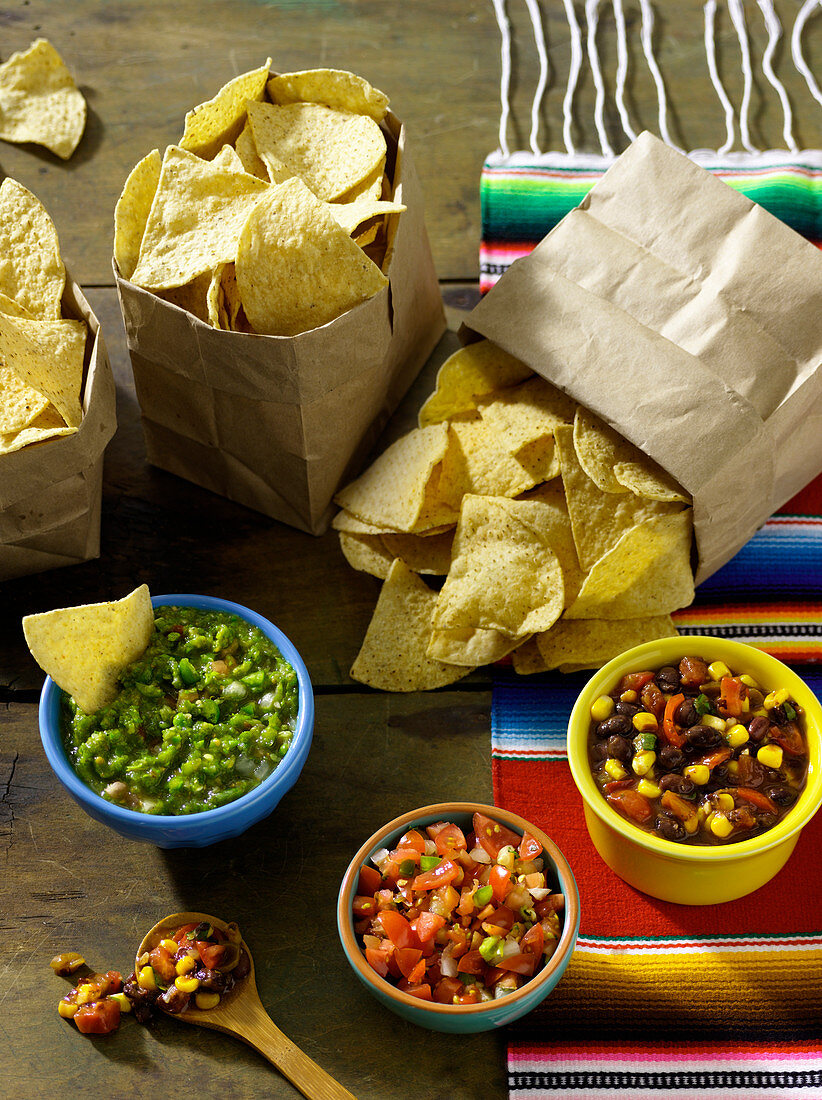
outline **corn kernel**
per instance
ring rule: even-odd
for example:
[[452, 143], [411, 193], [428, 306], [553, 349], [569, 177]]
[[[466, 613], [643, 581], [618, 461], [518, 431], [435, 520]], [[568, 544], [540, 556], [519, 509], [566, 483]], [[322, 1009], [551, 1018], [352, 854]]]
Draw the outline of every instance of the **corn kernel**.
[[701, 764], [689, 765], [683, 769], [683, 774], [692, 780], [696, 785], [701, 786], [707, 784], [710, 778], [710, 770], [707, 765]]
[[751, 676], [747, 674], [744, 674], [738, 677], [740, 681], [748, 687], [759, 690], [761, 685]]
[[141, 968], [138, 974], [138, 984], [140, 988], [149, 991], [153, 991], [157, 989], [155, 977], [153, 968], [149, 965]]
[[654, 732], [658, 730], [658, 722], [655, 716], [648, 712], [640, 712], [633, 716], [632, 723], [634, 728], [641, 732]]
[[710, 676], [713, 681], [718, 682], [724, 677], [729, 677], [732, 675], [730, 670], [726, 664], [722, 661], [714, 661], [708, 667], [708, 671]]
[[176, 954], [177, 950], [179, 949], [179, 945], [174, 940], [168, 939], [164, 939], [160, 941], [159, 946], [163, 947], [172, 955]]
[[77, 1012], [79, 1007], [78, 1005], [62, 999], [58, 1002], [58, 1012], [60, 1016], [67, 1019], [71, 1019]]
[[189, 955], [177, 961], [175, 967], [177, 975], [182, 976], [196, 969], [196, 962], [193, 956]]
[[726, 721], [716, 715], [706, 714], [700, 717], [699, 724], [704, 725], [724, 733], [726, 726]]
[[682, 822], [686, 832], [690, 835], [692, 835], [699, 829], [700, 819], [698, 814], [694, 814], [690, 817]]
[[763, 706], [755, 709], [751, 712], [753, 716], [760, 717], [769, 717], [768, 712]]
[[787, 689], [781, 688], [771, 692], [765, 697], [764, 706], [766, 710], [772, 709], [782, 704], [788, 700], [790, 694]]
[[757, 755], [758, 762], [767, 767], [777, 769], [781, 767], [783, 760], [783, 751], [780, 746], [773, 744], [767, 744], [759, 748]]
[[745, 744], [749, 741], [749, 736], [748, 731], [742, 724], [735, 724], [727, 731], [727, 741], [731, 748], [738, 748]]
[[646, 778], [642, 778], [637, 785], [637, 791], [645, 797], [649, 799], [657, 799], [661, 797], [661, 789], [653, 782]]
[[638, 694], [634, 689], [629, 689], [621, 693], [620, 697], [620, 701], [625, 702], [637, 702]]
[[132, 1011], [132, 1005], [128, 998], [124, 993], [120, 992], [121, 993], [110, 994], [108, 999], [116, 1001], [120, 1007], [121, 1013], [128, 1013]]
[[716, 795], [717, 809], [725, 813], [732, 811], [735, 807], [735, 803], [733, 798], [728, 792], [721, 792]]
[[727, 770], [729, 775], [733, 776], [737, 775], [739, 766], [738, 761], [734, 760], [729, 760], [727, 763]]
[[716, 836], [720, 838], [727, 838], [733, 831], [734, 827], [731, 821], [722, 813], [715, 813], [712, 817], [710, 823], [710, 831]]
[[620, 762], [615, 758], [609, 758], [605, 761], [604, 768], [605, 772], [614, 780], [619, 780], [625, 778], [628, 774]]
[[175, 985], [181, 992], [188, 993], [196, 992], [199, 989], [200, 981], [195, 977], [178, 976], [175, 980]]
[[599, 722], [603, 721], [609, 717], [614, 713], [615, 705], [614, 700], [609, 696], [600, 696], [592, 703], [590, 711], [592, 720]]
[[632, 761], [632, 769], [637, 776], [646, 776], [651, 772], [656, 759], [656, 752], [648, 750], [635, 754]]
[[216, 992], [206, 991], [197, 991], [195, 998], [195, 1003], [197, 1008], [204, 1011], [210, 1010], [216, 1007], [220, 1001], [220, 994]]
[[98, 998], [97, 987], [92, 983], [82, 983], [77, 989], [75, 996], [75, 1002], [78, 1006], [90, 1003]]

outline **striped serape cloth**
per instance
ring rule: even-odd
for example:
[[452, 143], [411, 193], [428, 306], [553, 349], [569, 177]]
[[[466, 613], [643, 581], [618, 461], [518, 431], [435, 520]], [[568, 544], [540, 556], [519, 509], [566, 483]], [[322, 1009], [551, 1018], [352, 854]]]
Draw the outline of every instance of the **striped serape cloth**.
[[[482, 236], [480, 247], [480, 290], [486, 293], [516, 259], [528, 254], [569, 211], [576, 207], [614, 161], [601, 155], [556, 153], [536, 154], [518, 152], [507, 155], [496, 152], [488, 157], [482, 169], [480, 185]], [[723, 154], [698, 150], [689, 154], [691, 159], [719, 177], [818, 246], [822, 246], [822, 152], [806, 150], [799, 153], [775, 151], [752, 154], [740, 152]]]
[[[655, 900], [624, 884], [601, 860], [587, 836], [580, 799], [567, 766], [565, 732], [570, 709], [587, 675], [546, 674], [524, 680], [502, 666], [495, 671], [492, 712], [492, 765], [495, 802], [536, 822], [556, 841], [573, 868], [581, 894], [581, 926], [576, 952], [564, 977], [544, 1004], [509, 1030], [509, 1089], [512, 1100], [548, 1100], [624, 1095], [632, 1100], [692, 1097], [822, 1098], [822, 812], [804, 830], [791, 860], [771, 882], [746, 898], [717, 906], [681, 906]], [[794, 666], [819, 695], [822, 688], [822, 476], [771, 518], [738, 555], [698, 589], [695, 604], [674, 616], [680, 631], [733, 637], [763, 648]]]

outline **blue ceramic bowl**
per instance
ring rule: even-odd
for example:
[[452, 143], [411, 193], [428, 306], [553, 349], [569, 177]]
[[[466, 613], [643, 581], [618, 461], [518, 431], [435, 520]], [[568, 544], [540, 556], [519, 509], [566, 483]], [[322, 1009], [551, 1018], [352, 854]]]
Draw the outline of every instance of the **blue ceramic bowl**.
[[[579, 895], [571, 869], [561, 852], [545, 833], [517, 815], [496, 807], [479, 804], [454, 802], [433, 805], [411, 811], [391, 821], [367, 840], [351, 861], [343, 879], [337, 906], [338, 929], [345, 954], [357, 977], [382, 1005], [409, 1021], [432, 1030], [462, 1034], [480, 1032], [504, 1026], [520, 1018], [544, 1000], [555, 987], [568, 965], [577, 939], [580, 916]], [[528, 831], [543, 844], [546, 873], [566, 898], [563, 929], [556, 951], [540, 971], [519, 989], [496, 1000], [473, 1005], [457, 1006], [424, 1001], [403, 992], [377, 974], [367, 962], [353, 927], [353, 905], [360, 869], [378, 849], [395, 847], [401, 835], [412, 828], [421, 829], [442, 820], [456, 822], [466, 833], [471, 831], [473, 814], [477, 811], [495, 819], [520, 834]]]
[[152, 606], [173, 605], [233, 613], [260, 629], [275, 645], [298, 674], [299, 704], [294, 737], [286, 755], [270, 776], [251, 792], [221, 807], [189, 815], [150, 815], [115, 805], [94, 792], [79, 778], [69, 761], [59, 728], [61, 690], [48, 676], [43, 686], [39, 708], [39, 722], [41, 738], [48, 761], [61, 783], [92, 818], [131, 839], [145, 841], [162, 848], [201, 847], [239, 835], [272, 812], [286, 792], [296, 783], [308, 755], [313, 735], [314, 705], [311, 682], [303, 660], [289, 639], [276, 627], [260, 615], [236, 603], [212, 597], [188, 594], [152, 596]]

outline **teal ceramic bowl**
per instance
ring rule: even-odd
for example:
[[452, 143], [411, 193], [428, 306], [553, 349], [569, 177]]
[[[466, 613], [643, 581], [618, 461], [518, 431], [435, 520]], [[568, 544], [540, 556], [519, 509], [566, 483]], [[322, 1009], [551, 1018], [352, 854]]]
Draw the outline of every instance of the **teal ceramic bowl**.
[[[580, 911], [578, 890], [569, 865], [557, 847], [544, 832], [517, 815], [499, 808], [480, 804], [455, 802], [437, 804], [410, 811], [389, 822], [366, 841], [351, 861], [342, 881], [337, 908], [338, 929], [344, 952], [356, 976], [381, 1004], [410, 1022], [432, 1030], [461, 1034], [475, 1033], [505, 1026], [525, 1015], [548, 996], [565, 972], [574, 948], [579, 928]], [[474, 1005], [456, 1006], [424, 1001], [403, 992], [377, 974], [367, 962], [354, 930], [353, 905], [360, 869], [378, 849], [394, 847], [403, 833], [414, 827], [421, 829], [442, 820], [456, 822], [466, 833], [472, 829], [473, 814], [477, 811], [495, 819], [520, 834], [528, 831], [543, 844], [546, 871], [556, 890], [565, 895], [564, 925], [557, 949], [541, 970], [521, 988], [496, 1000]]]

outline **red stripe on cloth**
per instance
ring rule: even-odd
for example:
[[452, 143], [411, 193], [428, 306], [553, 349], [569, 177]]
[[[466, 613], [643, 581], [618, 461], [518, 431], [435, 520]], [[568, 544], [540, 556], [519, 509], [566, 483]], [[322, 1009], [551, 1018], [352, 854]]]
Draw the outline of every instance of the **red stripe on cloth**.
[[[493, 758], [492, 770], [496, 803], [530, 820], [545, 831], [557, 844], [572, 866], [582, 898], [580, 936], [593, 938], [610, 937], [710, 936], [804, 934], [819, 932], [822, 922], [819, 900], [822, 896], [822, 811], [804, 829], [795, 850], [785, 867], [772, 881], [754, 893], [730, 903], [708, 906], [684, 906], [655, 900], [628, 886], [605, 865], [590, 841], [583, 818], [582, 805], [567, 764], [554, 760], [510, 760]], [[630, 912], [629, 927], [626, 923], [626, 912]]]
[[584, 1042], [557, 1040], [549, 1045], [519, 1040], [512, 1044], [509, 1056], [510, 1061], [538, 1060], [546, 1063], [557, 1062], [576, 1057], [594, 1063], [599, 1060], [624, 1059], [658, 1061], [669, 1060], [677, 1063], [685, 1059], [710, 1061], [771, 1062], [798, 1061], [805, 1059], [816, 1062], [822, 1052], [822, 1044], [818, 1041], [788, 1041], [775, 1044], [730, 1041], [726, 1042], [682, 1042], [660, 1041], [650, 1042], [632, 1041], [627, 1049], [625, 1042], [594, 1040]]

